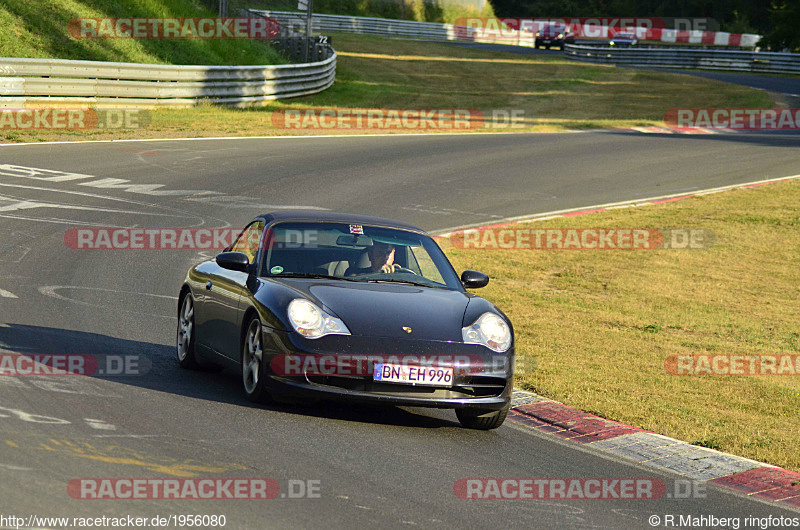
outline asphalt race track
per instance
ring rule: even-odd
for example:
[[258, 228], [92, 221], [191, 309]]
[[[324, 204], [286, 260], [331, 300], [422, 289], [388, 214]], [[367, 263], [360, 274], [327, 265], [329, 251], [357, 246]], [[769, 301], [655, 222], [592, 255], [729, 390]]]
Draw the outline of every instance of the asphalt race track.
[[[140, 356], [143, 374], [115, 377], [0, 377], [0, 492], [4, 509], [18, 516], [97, 516], [197, 514], [226, 515], [228, 528], [328, 528], [375, 527], [647, 528], [650, 515], [798, 516], [792, 512], [711, 488], [703, 499], [544, 501], [460, 500], [452, 491], [456, 479], [475, 477], [588, 478], [661, 478], [670, 492], [675, 477], [616, 462], [509, 423], [490, 433], [462, 429], [451, 411], [382, 409], [326, 404], [302, 407], [254, 406], [244, 399], [238, 374], [191, 372], [179, 369], [174, 352], [176, 293], [188, 266], [212, 254], [194, 251], [72, 250], [63, 243], [66, 230], [78, 227], [241, 227], [256, 213], [282, 207], [324, 208], [392, 217], [435, 230], [534, 213], [654, 196], [800, 174], [800, 136], [760, 134], [674, 135], [594, 132], [566, 134], [392, 136], [113, 142], [0, 146], [0, 353], [121, 355]], [[320, 498], [277, 498], [273, 500], [78, 500], [69, 497], [66, 485], [75, 478], [273, 477], [287, 493], [290, 480], [319, 481]]]

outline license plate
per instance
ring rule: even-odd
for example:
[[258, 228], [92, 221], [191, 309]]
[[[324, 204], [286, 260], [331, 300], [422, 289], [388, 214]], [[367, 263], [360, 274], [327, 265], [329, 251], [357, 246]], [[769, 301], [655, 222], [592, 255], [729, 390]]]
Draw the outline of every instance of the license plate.
[[374, 381], [419, 385], [450, 387], [453, 381], [453, 368], [430, 367], [401, 365], [384, 363], [376, 363], [375, 366], [373, 376]]

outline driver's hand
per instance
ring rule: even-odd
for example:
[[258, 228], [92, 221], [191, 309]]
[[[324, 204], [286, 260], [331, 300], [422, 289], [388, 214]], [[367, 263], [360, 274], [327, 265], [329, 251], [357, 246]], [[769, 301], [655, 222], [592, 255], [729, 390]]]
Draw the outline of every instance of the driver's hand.
[[395, 249], [392, 249], [388, 256], [385, 264], [381, 266], [381, 271], [384, 273], [392, 273], [400, 266], [394, 263]]
[[396, 272], [396, 270], [400, 268], [400, 265], [394, 263], [390, 264], [386, 263], [388, 264], [384, 264], [381, 268], [382, 273], [391, 273]]

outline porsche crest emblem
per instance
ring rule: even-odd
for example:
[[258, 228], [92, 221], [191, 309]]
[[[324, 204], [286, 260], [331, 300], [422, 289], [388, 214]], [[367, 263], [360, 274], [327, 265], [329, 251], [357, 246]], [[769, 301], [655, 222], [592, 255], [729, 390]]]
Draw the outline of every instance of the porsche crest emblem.
[[412, 333], [412, 328], [404, 326], [402, 328], [405, 332], [409, 334]]

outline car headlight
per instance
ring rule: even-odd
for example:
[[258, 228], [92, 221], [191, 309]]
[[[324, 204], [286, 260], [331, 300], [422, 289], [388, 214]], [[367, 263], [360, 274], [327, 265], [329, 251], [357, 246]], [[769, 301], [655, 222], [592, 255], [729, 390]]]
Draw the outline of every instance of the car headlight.
[[558, 34], [558, 38], [561, 39], [565, 36], [562, 34]]
[[462, 328], [462, 335], [464, 343], [471, 344], [480, 344], [485, 346], [496, 352], [501, 353], [507, 351], [511, 345], [511, 331], [507, 323], [500, 317], [494, 313], [488, 312], [481, 315], [472, 325]]
[[540, 32], [537, 32], [536, 31], [535, 36], [538, 37], [540, 36]]
[[335, 334], [342, 335], [351, 335], [345, 324], [339, 319], [328, 314], [316, 305], [308, 300], [299, 298], [293, 300], [289, 303], [287, 312], [289, 321], [296, 332], [309, 339], [315, 339], [327, 335]]

